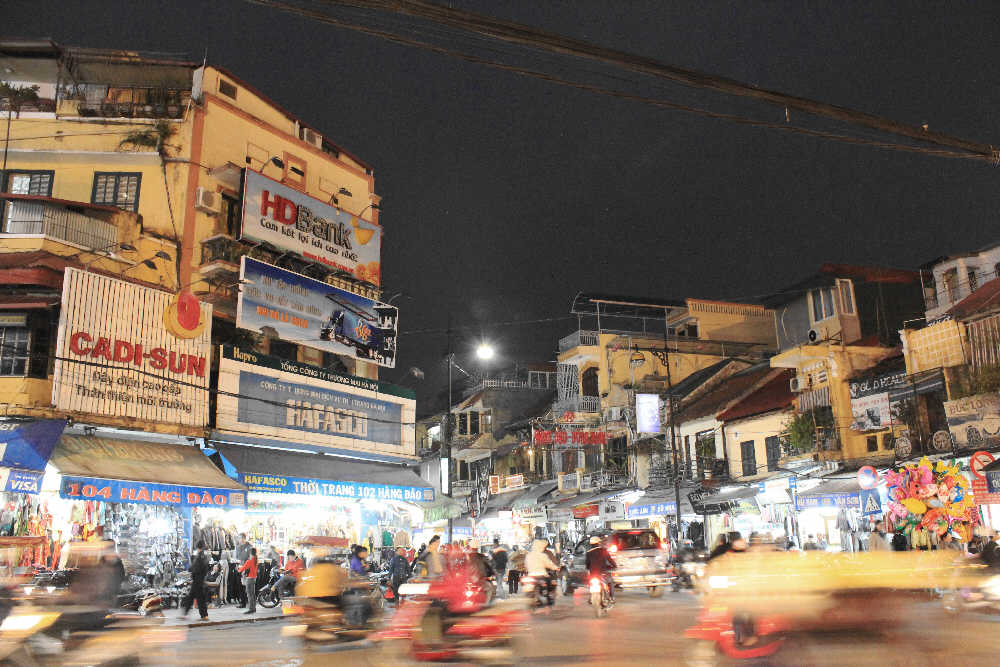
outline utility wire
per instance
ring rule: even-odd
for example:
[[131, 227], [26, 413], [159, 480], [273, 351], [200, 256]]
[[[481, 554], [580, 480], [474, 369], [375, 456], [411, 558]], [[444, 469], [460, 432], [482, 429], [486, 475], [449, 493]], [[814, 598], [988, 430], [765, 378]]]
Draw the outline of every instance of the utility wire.
[[731, 79], [666, 64], [653, 59], [601, 46], [503, 19], [452, 8], [421, 0], [327, 0], [328, 4], [379, 9], [426, 20], [503, 41], [554, 53], [601, 62], [698, 88], [705, 88], [730, 95], [755, 99], [786, 109], [792, 109], [924, 142], [946, 146], [977, 154], [995, 162], [1000, 161], [1000, 152], [991, 145], [982, 144], [898, 122], [884, 117], [806, 98], [760, 88]]

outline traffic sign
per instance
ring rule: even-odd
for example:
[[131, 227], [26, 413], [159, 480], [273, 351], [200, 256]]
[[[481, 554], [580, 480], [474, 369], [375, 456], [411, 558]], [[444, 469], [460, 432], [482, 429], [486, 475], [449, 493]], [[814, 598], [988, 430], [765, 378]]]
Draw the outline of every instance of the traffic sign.
[[983, 469], [995, 460], [995, 457], [991, 453], [984, 451], [978, 451], [971, 456], [969, 464], [971, 473], [979, 479], [985, 479], [985, 475]]
[[862, 489], [871, 489], [877, 486], [879, 482], [879, 475], [876, 469], [869, 465], [867, 465], [860, 468], [857, 473], [857, 478], [859, 485]]
[[861, 508], [862, 516], [880, 516], [882, 512], [881, 498], [877, 487], [870, 489], [865, 489], [860, 492]]

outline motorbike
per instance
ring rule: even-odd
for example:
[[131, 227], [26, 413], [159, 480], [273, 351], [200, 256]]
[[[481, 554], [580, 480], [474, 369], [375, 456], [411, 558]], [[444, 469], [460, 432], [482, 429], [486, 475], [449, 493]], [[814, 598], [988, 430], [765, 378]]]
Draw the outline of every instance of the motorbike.
[[705, 569], [704, 555], [694, 560], [687, 560], [682, 562], [678, 562], [673, 565], [674, 576], [672, 580], [672, 590], [676, 592], [682, 589], [694, 589], [696, 581], [704, 575]]
[[605, 579], [601, 577], [592, 577], [589, 582], [589, 590], [590, 596], [589, 601], [594, 610], [596, 618], [601, 618], [607, 615], [608, 611], [613, 604], [610, 595], [610, 591], [607, 583]]
[[269, 580], [267, 584], [257, 592], [257, 604], [262, 607], [270, 609], [276, 607], [281, 601], [281, 595], [276, 585], [282, 575], [280, 570], [276, 568], [271, 571]]
[[956, 614], [966, 612], [1000, 613], [1000, 575], [995, 575], [987, 578], [979, 585], [956, 589], [946, 592], [942, 596], [942, 603], [946, 611]]
[[545, 578], [535, 577], [526, 575], [521, 578], [521, 585], [524, 593], [530, 600], [530, 605], [532, 609], [537, 610], [553, 607], [555, 603], [555, 582], [551, 577]]
[[406, 583], [400, 586], [400, 595], [407, 595], [407, 604], [397, 610], [387, 627], [372, 637], [378, 643], [384, 660], [390, 664], [414, 661], [456, 661], [476, 663], [512, 664], [516, 657], [516, 636], [528, 619], [522, 600], [502, 601], [490, 607], [485, 606], [487, 595], [482, 583], [456, 576], [447, 572], [441, 578], [430, 581]]

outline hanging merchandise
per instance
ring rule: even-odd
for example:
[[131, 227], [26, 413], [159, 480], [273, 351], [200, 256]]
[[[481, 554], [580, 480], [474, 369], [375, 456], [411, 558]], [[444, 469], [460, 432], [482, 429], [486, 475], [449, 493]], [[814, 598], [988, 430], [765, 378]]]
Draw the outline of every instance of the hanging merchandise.
[[929, 548], [937, 543], [938, 538], [949, 532], [960, 542], [969, 542], [978, 519], [969, 481], [960, 471], [960, 465], [953, 460], [949, 462], [942, 460], [933, 463], [925, 456], [918, 463], [904, 465], [897, 472], [890, 471], [886, 476], [889, 494], [888, 517], [893, 527], [906, 533], [912, 545], [917, 548]]

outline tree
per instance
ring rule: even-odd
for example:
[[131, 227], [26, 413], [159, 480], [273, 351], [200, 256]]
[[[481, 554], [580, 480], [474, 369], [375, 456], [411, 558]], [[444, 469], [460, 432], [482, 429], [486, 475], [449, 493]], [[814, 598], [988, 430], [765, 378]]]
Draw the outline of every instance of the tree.
[[[16, 112], [19, 119], [21, 110], [25, 105], [38, 103], [39, 99], [38, 92], [40, 88], [38, 85], [25, 86], [17, 85], [6, 82], [0, 82], [0, 96], [6, 103], [8, 112], [7, 117], [6, 138], [4, 146], [2, 171], [6, 173], [8, 151], [10, 140], [10, 133], [12, 116]], [[0, 181], [0, 186], [4, 185]]]

